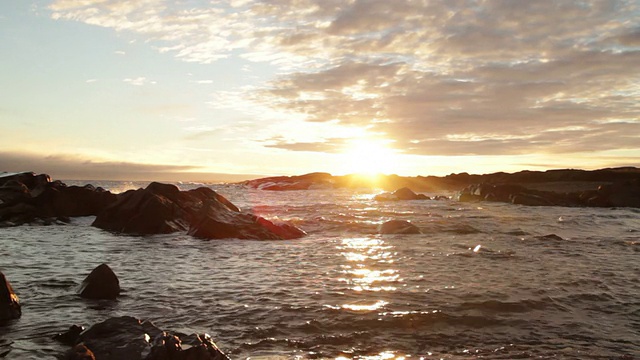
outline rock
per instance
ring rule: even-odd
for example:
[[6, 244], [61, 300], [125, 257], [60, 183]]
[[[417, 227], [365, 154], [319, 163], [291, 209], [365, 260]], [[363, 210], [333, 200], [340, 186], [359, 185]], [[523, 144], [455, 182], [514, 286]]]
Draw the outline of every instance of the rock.
[[636, 179], [627, 181], [615, 183], [612, 185], [610, 189], [602, 190], [609, 192], [608, 200], [613, 207], [640, 207], [640, 179]]
[[64, 355], [64, 360], [97, 360], [93, 352], [83, 344], [77, 344]]
[[151, 183], [147, 188], [122, 193], [118, 201], [108, 207], [96, 217], [93, 226], [112, 231], [141, 235], [168, 233], [188, 230], [188, 234], [196, 237], [208, 239], [236, 238], [241, 239], [270, 240], [299, 238], [305, 235], [304, 231], [288, 224], [275, 224], [267, 220], [248, 213], [242, 213], [238, 208], [225, 198], [209, 188], [204, 187], [187, 191], [181, 191], [174, 185]]
[[180, 196], [180, 192], [176, 186], [151, 182], [146, 189], [130, 190], [120, 195], [118, 200], [109, 206], [97, 216], [92, 226], [107, 230], [123, 233], [141, 235], [170, 233], [187, 229], [186, 215], [184, 210], [176, 202]]
[[67, 331], [63, 333], [59, 333], [53, 336], [53, 339], [63, 344], [69, 345], [71, 346], [77, 343], [80, 337], [80, 334], [86, 329], [82, 326], [78, 325], [72, 325]]
[[195, 237], [206, 239], [225, 239], [232, 238], [250, 240], [283, 240], [300, 238], [306, 235], [304, 231], [288, 224], [275, 224], [263, 218], [250, 214], [234, 214], [231, 217], [229, 213], [214, 212], [208, 213], [190, 227], [188, 234]]
[[409, 200], [429, 200], [430, 198], [423, 194], [417, 194], [408, 188], [404, 187], [395, 191], [392, 193], [383, 193], [375, 196], [373, 200], [382, 201], [388, 201]]
[[78, 291], [78, 293], [81, 297], [91, 299], [116, 299], [120, 292], [119, 280], [115, 274], [107, 264], [101, 264], [92, 271], [85, 279], [82, 283]]
[[[199, 335], [194, 334], [189, 336], [164, 332], [148, 321], [143, 322], [138, 319], [128, 316], [123, 316], [108, 319], [91, 327], [80, 335], [77, 345], [67, 353], [66, 359], [127, 360], [229, 360], [229, 358], [221, 351], [207, 334]], [[95, 357], [79, 357], [88, 354]]]
[[0, 224], [7, 226], [13, 226], [27, 223], [40, 222], [46, 224], [56, 223], [53, 219], [80, 216], [96, 215], [108, 205], [116, 201], [116, 196], [101, 188], [94, 188], [91, 184], [83, 187], [73, 186], [68, 187], [60, 181], [54, 181], [46, 174], [35, 175], [34, 173], [14, 173], [0, 175]]
[[378, 233], [383, 234], [421, 234], [420, 229], [416, 226], [407, 221], [403, 220], [391, 220], [381, 224], [378, 228]]
[[[128, 359], [135, 360], [142, 359], [142, 352], [150, 350], [150, 336], [140, 320], [129, 316], [118, 317], [110, 318], [100, 323], [94, 325], [80, 335], [80, 341], [95, 354], [95, 360], [113, 360]], [[149, 323], [155, 329], [159, 330]]]
[[19, 303], [19, 298], [15, 293], [10, 283], [2, 272], [0, 272], [0, 321], [16, 319], [21, 317], [21, 307]]
[[482, 200], [482, 198], [480, 196], [472, 194], [466, 193], [462, 193], [457, 196], [458, 201], [463, 202], [477, 202]]
[[515, 204], [531, 206], [548, 206], [555, 205], [555, 203], [549, 200], [537, 195], [529, 194], [517, 194], [512, 197], [512, 203]]
[[563, 238], [555, 234], [546, 234], [548, 235], [540, 236], [536, 236], [535, 238], [539, 240], [549, 240], [560, 241], [564, 240]]
[[[154, 340], [154, 344], [149, 354], [144, 360], [180, 360], [184, 359], [197, 360], [230, 360], [217, 346], [212, 340], [208, 334], [193, 334], [184, 338], [184, 341], [177, 336], [166, 333]], [[182, 344], [188, 345], [188, 348], [184, 349]]]
[[105, 209], [109, 205], [113, 203], [117, 200], [117, 195], [111, 193], [101, 188], [96, 188], [89, 184], [82, 187], [78, 186], [60, 187], [53, 192], [52, 201], [52, 206], [55, 216], [65, 216], [69, 217], [86, 216], [95, 216]]

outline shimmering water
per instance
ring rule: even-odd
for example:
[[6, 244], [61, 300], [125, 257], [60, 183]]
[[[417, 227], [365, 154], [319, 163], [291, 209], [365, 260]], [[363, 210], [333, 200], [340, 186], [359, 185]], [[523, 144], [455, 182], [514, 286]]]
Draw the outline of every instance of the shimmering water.
[[[346, 191], [267, 192], [220, 184], [212, 187], [242, 208], [270, 218], [292, 221], [310, 234], [302, 240], [265, 242], [232, 240], [204, 241], [181, 234], [141, 237], [116, 235], [89, 226], [94, 218], [77, 218], [67, 226], [25, 226], [0, 230], [0, 268], [11, 281], [23, 304], [23, 317], [0, 327], [0, 343], [13, 342], [9, 359], [51, 358], [65, 350], [49, 338], [74, 323], [90, 325], [112, 316], [129, 315], [154, 321], [161, 328], [185, 332], [208, 332], [232, 358], [347, 358], [370, 359], [412, 358], [441, 359], [640, 359], [640, 211], [636, 209], [597, 209], [519, 206], [495, 203], [470, 204], [444, 201], [373, 202], [371, 193]], [[76, 297], [73, 292], [88, 273], [104, 261], [117, 273], [125, 293], [116, 301], [90, 301]], [[422, 229], [422, 235], [376, 235], [377, 224], [390, 219], [408, 219]], [[96, 184], [119, 190], [139, 184]], [[562, 240], [539, 237], [556, 233]]]

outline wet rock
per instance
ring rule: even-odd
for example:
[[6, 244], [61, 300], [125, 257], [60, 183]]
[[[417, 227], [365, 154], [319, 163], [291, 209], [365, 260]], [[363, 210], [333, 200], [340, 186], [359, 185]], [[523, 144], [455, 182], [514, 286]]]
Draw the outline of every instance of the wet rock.
[[14, 226], [26, 223], [37, 223], [50, 224], [57, 223], [51, 219], [96, 215], [116, 199], [116, 195], [102, 189], [87, 185], [83, 187], [73, 186], [68, 187], [60, 181], [52, 181], [48, 175], [44, 174], [24, 173], [0, 174], [0, 226]]
[[72, 325], [66, 332], [60, 333], [53, 336], [53, 339], [63, 344], [69, 345], [73, 345], [77, 343], [80, 337], [80, 334], [86, 329], [82, 326], [78, 325]]
[[191, 236], [208, 239], [217, 239], [228, 238], [270, 240], [298, 238], [305, 235], [304, 231], [288, 224], [275, 224], [267, 220], [248, 213], [243, 213], [228, 200], [209, 188], [203, 187], [187, 191], [181, 191], [174, 185], [152, 183], [145, 189], [140, 189], [122, 194], [118, 201], [110, 206], [97, 216], [93, 226], [112, 231], [141, 235], [188, 231]]
[[407, 221], [403, 220], [391, 220], [381, 224], [378, 228], [378, 233], [383, 234], [421, 234], [420, 229], [416, 226]]
[[482, 198], [480, 196], [468, 193], [462, 193], [457, 196], [457, 200], [461, 202], [477, 202], [482, 200]]
[[64, 355], [64, 360], [97, 360], [93, 352], [83, 344], [77, 344]]
[[294, 239], [302, 237], [306, 235], [304, 231], [288, 224], [275, 224], [263, 218], [250, 214], [231, 214], [223, 212], [210, 211], [190, 227], [188, 234], [195, 237], [206, 239], [223, 239], [232, 238], [250, 240], [279, 240]]
[[[200, 335], [194, 334], [189, 336], [162, 331], [150, 322], [144, 321], [128, 316], [123, 316], [108, 319], [91, 327], [80, 335], [76, 345], [67, 354], [64, 359], [127, 360], [230, 360], [219, 348], [207, 334]], [[90, 353], [93, 357], [79, 357]]]
[[429, 200], [430, 198], [423, 194], [418, 194], [414, 193], [411, 189], [405, 187], [397, 190], [392, 193], [383, 193], [375, 196], [373, 200], [382, 201], [388, 201], [409, 200]]
[[208, 334], [194, 334], [184, 337], [184, 341], [177, 336], [169, 334], [165, 332], [159, 337], [154, 340], [154, 345], [145, 360], [180, 360], [184, 359], [201, 360], [230, 360], [217, 346], [212, 340]]
[[0, 272], [0, 321], [7, 320], [16, 319], [21, 317], [21, 307], [19, 303], [19, 298], [15, 293], [10, 283], [2, 272]]
[[551, 201], [541, 196], [530, 194], [517, 194], [512, 197], [512, 203], [514, 204], [530, 206], [547, 206], [556, 205]]
[[555, 234], [546, 234], [548, 235], [538, 236], [534, 237], [539, 240], [547, 240], [560, 241], [564, 240], [563, 238]]
[[636, 179], [627, 181], [614, 183], [609, 189], [602, 189], [602, 192], [608, 194], [607, 198], [611, 206], [616, 207], [640, 207], [640, 179]]
[[94, 325], [80, 335], [80, 341], [89, 349], [93, 352], [96, 360], [112, 360], [129, 359], [133, 360], [142, 359], [142, 353], [150, 348], [149, 340], [150, 336], [140, 320], [130, 316], [116, 317], [110, 318], [100, 323]]
[[85, 279], [82, 283], [78, 291], [78, 293], [81, 297], [91, 299], [114, 299], [119, 295], [120, 291], [119, 280], [115, 274], [107, 264], [101, 264], [92, 271]]

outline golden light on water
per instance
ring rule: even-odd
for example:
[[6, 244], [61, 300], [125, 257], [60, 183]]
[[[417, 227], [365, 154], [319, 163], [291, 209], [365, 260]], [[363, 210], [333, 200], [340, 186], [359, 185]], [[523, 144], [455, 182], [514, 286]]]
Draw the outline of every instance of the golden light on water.
[[[385, 243], [383, 239], [372, 237], [361, 237], [357, 238], [345, 238], [336, 246], [346, 261], [341, 267], [343, 276], [336, 280], [347, 283], [350, 289], [363, 295], [356, 301], [335, 307], [355, 311], [372, 311], [382, 309], [388, 302], [370, 294], [382, 292], [391, 292], [396, 290], [395, 284], [402, 280], [397, 269], [390, 268], [394, 256], [393, 247]], [[385, 268], [380, 269], [381, 265]]]

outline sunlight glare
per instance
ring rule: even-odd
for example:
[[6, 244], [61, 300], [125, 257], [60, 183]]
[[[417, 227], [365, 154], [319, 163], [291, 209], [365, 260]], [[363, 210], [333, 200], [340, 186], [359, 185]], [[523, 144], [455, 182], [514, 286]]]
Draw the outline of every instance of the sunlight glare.
[[351, 141], [345, 151], [340, 155], [340, 171], [345, 174], [360, 174], [366, 176], [372, 176], [378, 174], [390, 174], [398, 171], [398, 152], [388, 147], [384, 141], [371, 139], [357, 139]]

